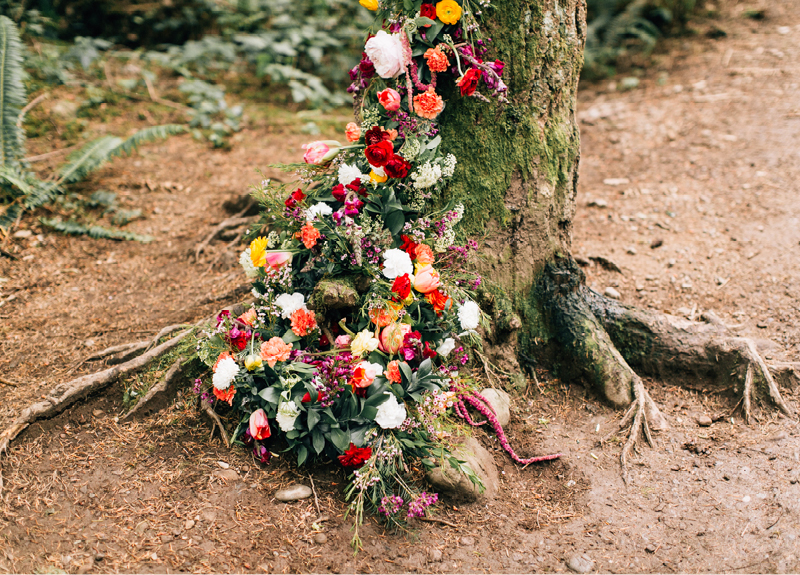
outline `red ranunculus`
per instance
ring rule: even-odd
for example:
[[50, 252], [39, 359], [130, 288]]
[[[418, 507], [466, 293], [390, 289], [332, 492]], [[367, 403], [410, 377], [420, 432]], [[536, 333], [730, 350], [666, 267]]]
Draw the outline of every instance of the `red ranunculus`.
[[366, 461], [370, 459], [372, 452], [371, 447], [358, 448], [351, 442], [349, 447], [344, 454], [339, 456], [338, 458], [343, 467], [352, 468], [359, 468], [363, 466]]
[[369, 194], [366, 188], [362, 184], [361, 179], [355, 179], [349, 184], [345, 187], [355, 192], [359, 195], [366, 198]]
[[392, 288], [392, 292], [397, 294], [398, 300], [402, 301], [409, 297], [411, 289], [411, 283], [410, 278], [408, 274], [404, 274], [397, 277], [393, 283]]
[[[310, 395], [307, 391], [302, 398], [301, 401], [303, 403], [307, 403], [311, 402], [311, 397]], [[317, 402], [318, 402], [322, 401], [322, 392], [318, 390]]]
[[426, 299], [432, 306], [437, 315], [441, 315], [441, 312], [445, 309], [450, 298], [446, 295], [442, 293], [437, 289], [429, 293], [425, 294]]
[[366, 157], [372, 166], [383, 167], [393, 158], [394, 154], [393, 144], [389, 141], [385, 140], [368, 146], [365, 150]]
[[336, 200], [340, 202], [344, 202], [347, 193], [345, 189], [345, 186], [341, 184], [338, 184], [332, 188], [332, 194]]
[[404, 243], [398, 247], [409, 255], [412, 260], [416, 259], [417, 255], [416, 253], [416, 249], [419, 244], [416, 243], [408, 236], [404, 234], [400, 236]]
[[388, 161], [385, 167], [385, 171], [388, 176], [395, 179], [405, 178], [411, 168], [411, 164], [399, 155], [396, 155]]
[[424, 341], [423, 357], [427, 359], [436, 357], [437, 353], [437, 352], [431, 349], [428, 341]]
[[306, 198], [306, 196], [301, 189], [297, 189], [285, 200], [285, 204], [287, 208], [293, 209], [297, 204], [299, 202]]
[[478, 83], [482, 76], [483, 72], [475, 67], [466, 72], [462, 78], [457, 82], [460, 89], [460, 94], [463, 96], [470, 96], [477, 90]]
[[379, 126], [374, 126], [368, 130], [365, 134], [365, 142], [368, 146], [387, 140], [391, 140], [391, 134], [388, 132], [383, 130], [383, 128]]
[[[428, 3], [423, 3], [420, 8], [420, 17], [424, 17], [435, 21], [437, 17], [436, 14], [436, 8], [434, 4]], [[423, 27], [428, 27], [431, 25], [426, 25]]]

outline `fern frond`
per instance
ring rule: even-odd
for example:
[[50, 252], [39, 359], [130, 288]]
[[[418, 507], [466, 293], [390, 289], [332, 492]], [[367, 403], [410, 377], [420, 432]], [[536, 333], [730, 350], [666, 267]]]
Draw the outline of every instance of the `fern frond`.
[[91, 142], [69, 157], [69, 163], [61, 168], [57, 182], [57, 185], [73, 183], [83, 180], [90, 173], [99, 168], [111, 158], [111, 154], [124, 142], [121, 138], [110, 136], [105, 136]]
[[7, 231], [15, 222], [24, 209], [19, 202], [16, 200], [10, 204], [0, 207], [0, 229]]
[[125, 140], [111, 153], [111, 157], [125, 155], [129, 155], [139, 148], [140, 145], [158, 140], [162, 140], [174, 135], [185, 133], [187, 129], [185, 125], [169, 124], [165, 125], [155, 126], [140, 130]]
[[95, 239], [104, 239], [138, 241], [144, 243], [148, 243], [152, 241], [152, 237], [138, 234], [117, 229], [103, 227], [95, 225], [91, 226], [87, 226], [73, 220], [65, 222], [57, 219], [39, 218], [41, 224], [54, 230], [69, 235], [87, 235]]
[[24, 132], [16, 126], [21, 109], [25, 105], [26, 95], [24, 85], [22, 81], [23, 70], [22, 63], [22, 44], [16, 27], [12, 20], [5, 16], [0, 16], [0, 167], [13, 167], [17, 165], [20, 158], [24, 157]]

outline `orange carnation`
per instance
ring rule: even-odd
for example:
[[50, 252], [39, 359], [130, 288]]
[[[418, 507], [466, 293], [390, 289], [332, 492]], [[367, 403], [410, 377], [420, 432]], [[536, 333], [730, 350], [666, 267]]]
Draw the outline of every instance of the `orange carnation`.
[[215, 396], [218, 400], [226, 402], [232, 406], [232, 400], [236, 392], [235, 385], [230, 385], [227, 389], [223, 390], [218, 389], [215, 387], [213, 388], [213, 392]]
[[426, 59], [429, 69], [433, 72], [443, 72], [447, 70], [449, 63], [447, 56], [442, 51], [437, 48], [429, 48], [424, 54], [424, 58]]
[[414, 110], [418, 116], [431, 120], [435, 119], [444, 107], [444, 103], [442, 97], [437, 94], [431, 86], [427, 91], [415, 96], [413, 100], [414, 104]]
[[443, 310], [446, 309], [448, 302], [450, 298], [437, 289], [424, 295], [427, 300], [432, 306], [437, 315], [440, 315]]
[[257, 318], [257, 314], [255, 310], [251, 308], [246, 312], [237, 318], [241, 322], [246, 325], [252, 327], [254, 323]]
[[313, 248], [316, 244], [321, 235], [320, 233], [311, 223], [307, 222], [301, 229], [301, 231], [297, 234], [307, 249]]
[[389, 381], [400, 384], [402, 380], [399, 368], [399, 360], [392, 360], [387, 366], [386, 370], [384, 374]]
[[260, 355], [263, 361], [266, 361], [271, 368], [279, 361], [285, 361], [289, 359], [290, 353], [293, 349], [291, 345], [287, 344], [279, 337], [272, 337], [271, 339], [261, 344]]
[[317, 327], [315, 316], [313, 313], [301, 308], [294, 312], [291, 316], [291, 330], [298, 336], [305, 336]]
[[428, 245], [424, 244], [418, 244], [415, 249], [416, 258], [416, 262], [423, 264], [430, 264], [434, 263], [435, 259], [432, 249]]

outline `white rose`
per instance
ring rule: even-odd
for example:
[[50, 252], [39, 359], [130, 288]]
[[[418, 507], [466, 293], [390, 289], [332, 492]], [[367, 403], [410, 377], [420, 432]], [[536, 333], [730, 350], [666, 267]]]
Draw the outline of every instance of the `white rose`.
[[388, 400], [378, 406], [375, 421], [382, 429], [393, 429], [398, 427], [406, 420], [406, 409], [404, 404], [398, 403], [396, 396], [390, 392], [386, 392], [389, 396]]
[[390, 34], [382, 30], [366, 42], [365, 51], [370, 60], [373, 64], [378, 75], [383, 78], [393, 78], [405, 72], [405, 68], [409, 63], [406, 59], [406, 55], [400, 38], [400, 34]]
[[480, 308], [476, 303], [468, 299], [463, 305], [459, 307], [458, 316], [462, 329], [469, 331], [478, 328], [480, 317]]
[[435, 351], [442, 357], [447, 357], [452, 351], [455, 347], [455, 342], [454, 338], [446, 338]]
[[361, 172], [359, 168], [355, 165], [342, 164], [339, 168], [338, 175], [338, 180], [340, 184], [347, 185], [357, 179], [362, 180], [365, 176]]
[[258, 276], [258, 272], [257, 268], [253, 265], [250, 254], [251, 252], [249, 247], [240, 254], [239, 262], [248, 278], [254, 278]]
[[377, 349], [379, 344], [379, 340], [373, 336], [372, 332], [368, 330], [363, 330], [357, 334], [350, 344], [351, 353], [359, 357], [365, 354], [371, 353]]
[[405, 251], [398, 249], [390, 249], [383, 253], [384, 263], [383, 275], [389, 279], [394, 279], [405, 274], [413, 274], [413, 265], [410, 257]]
[[323, 216], [331, 215], [332, 211], [332, 207], [322, 202], [320, 202], [307, 209], [306, 213], [306, 219], [311, 220], [315, 218], [320, 218]]
[[282, 294], [275, 299], [275, 304], [282, 310], [281, 317], [287, 319], [295, 312], [300, 309], [306, 309], [304, 296], [300, 293], [296, 292], [292, 294]]
[[221, 390], [224, 390], [228, 388], [239, 371], [239, 366], [233, 358], [227, 357], [218, 363], [213, 375], [212, 382], [214, 387]]
[[289, 401], [287, 402], [283, 402], [279, 407], [276, 419], [282, 431], [288, 432], [294, 429], [294, 424], [300, 412], [300, 411], [294, 401]]

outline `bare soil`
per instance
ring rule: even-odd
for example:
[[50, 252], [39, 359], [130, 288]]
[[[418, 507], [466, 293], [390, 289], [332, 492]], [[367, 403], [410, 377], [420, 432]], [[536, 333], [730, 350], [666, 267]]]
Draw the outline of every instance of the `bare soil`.
[[[733, 410], [737, 397], [709, 394], [692, 374], [647, 384], [672, 427], [634, 459], [630, 485], [624, 485], [618, 464], [619, 440], [599, 447], [598, 439], [613, 430], [619, 415], [578, 384], [566, 385], [543, 373], [515, 403], [508, 435], [521, 456], [562, 450], [562, 461], [521, 469], [505, 456], [492, 436], [480, 435], [501, 470], [503, 491], [494, 499], [472, 504], [445, 499], [433, 514], [448, 523], [414, 522], [410, 533], [391, 533], [370, 519], [363, 528], [364, 551], [353, 557], [343, 494], [344, 476], [337, 466], [298, 470], [282, 457], [261, 469], [244, 450], [226, 450], [195, 411], [188, 389], [167, 411], [138, 423], [121, 423], [121, 384], [54, 419], [35, 424], [15, 444], [3, 464], [5, 486], [0, 503], [0, 572], [133, 572], [566, 572], [569, 558], [586, 554], [597, 572], [800, 572], [800, 432], [795, 421], [773, 415], [747, 427]], [[800, 277], [800, 73], [800, 1], [770, 2], [764, 21], [744, 18], [745, 5], [727, 5], [716, 20], [696, 24], [696, 36], [671, 40], [635, 89], [624, 92], [605, 84], [582, 87], [579, 114], [583, 139], [580, 204], [574, 230], [574, 254], [586, 260], [588, 283], [601, 292], [612, 286], [625, 302], [694, 318], [711, 309], [740, 335], [757, 338], [767, 358], [800, 361]], [[253, 168], [298, 158], [300, 124], [275, 111], [254, 116], [229, 152], [214, 151], [187, 135], [114, 163], [89, 184], [119, 193], [127, 207], [144, 209], [148, 217], [129, 226], [157, 238], [149, 245], [65, 237], [40, 230], [34, 217], [25, 218], [19, 227], [32, 235], [7, 239], [1, 247], [19, 259], [0, 259], [0, 375], [0, 423], [4, 428], [19, 410], [57, 383], [102, 366], [82, 359], [107, 346], [146, 338], [166, 324], [195, 321], [241, 296], [247, 285], [235, 262], [239, 249], [217, 240], [197, 263], [188, 255], [214, 225], [238, 210], [235, 203], [258, 176]], [[317, 496], [286, 505], [272, 497], [281, 486], [313, 481]], [[611, 260], [622, 272], [609, 272], [590, 258]], [[783, 389], [786, 399], [796, 408], [799, 389]], [[714, 40], [704, 34], [716, 26], [728, 36]], [[701, 428], [694, 419], [704, 414], [715, 422]], [[238, 478], [223, 479], [226, 464]]]

